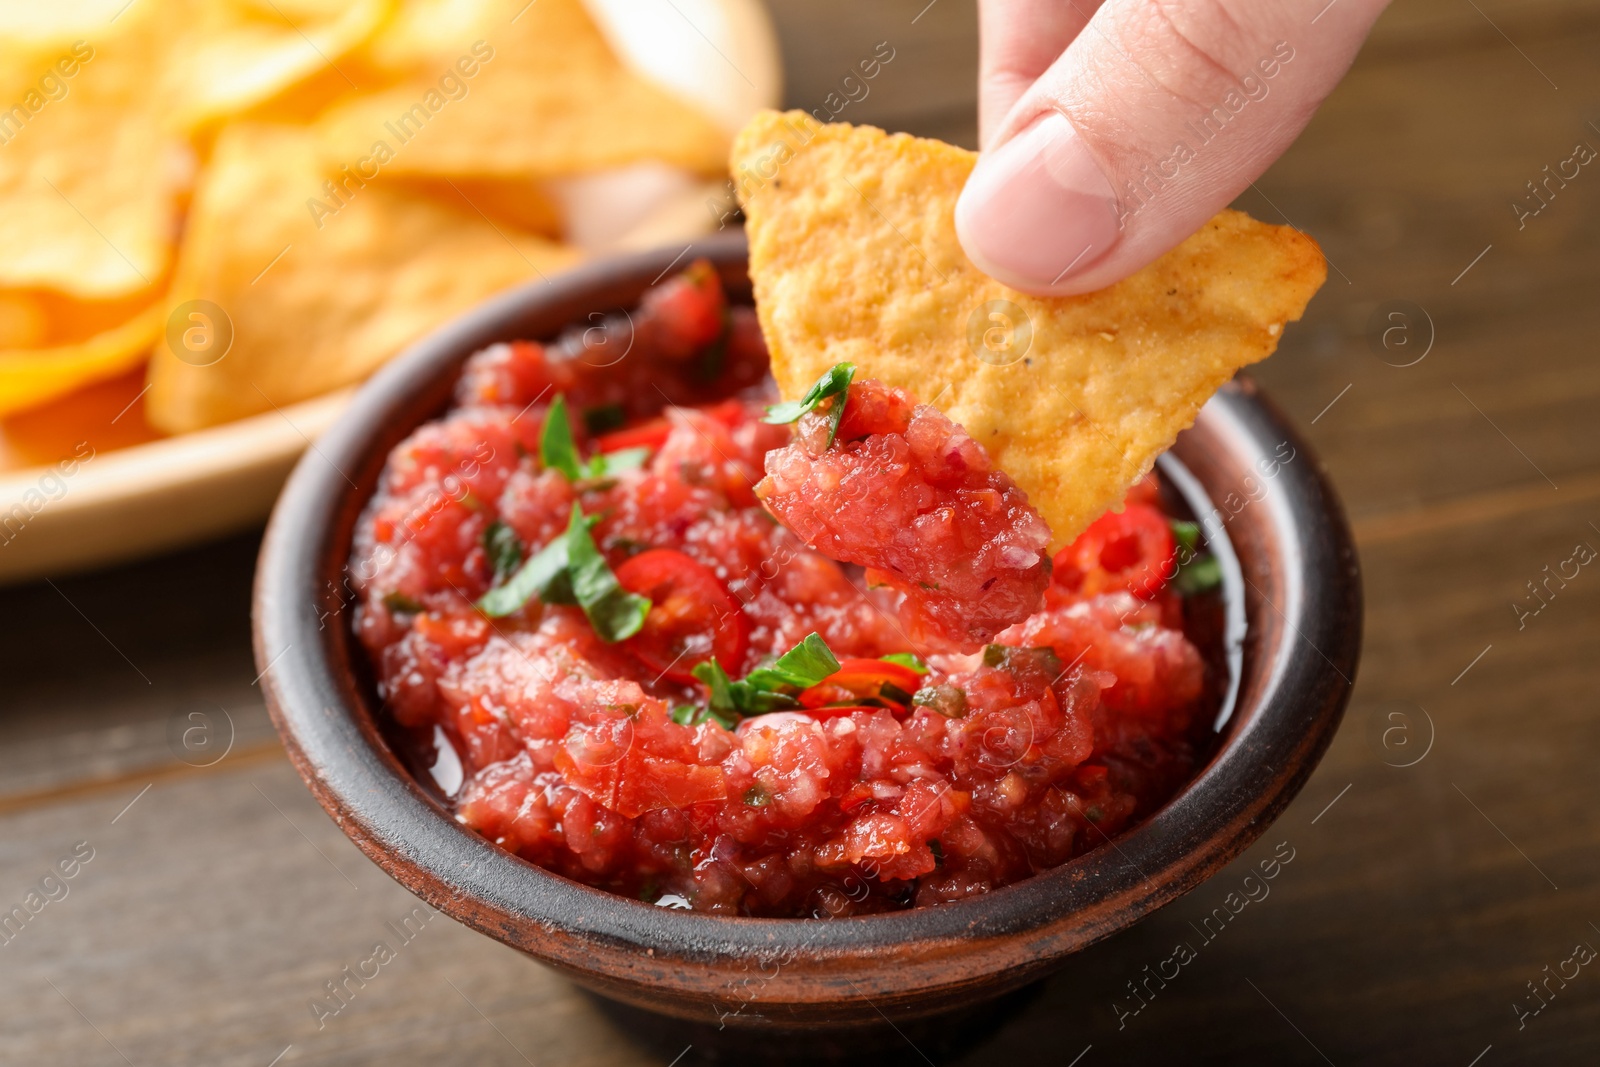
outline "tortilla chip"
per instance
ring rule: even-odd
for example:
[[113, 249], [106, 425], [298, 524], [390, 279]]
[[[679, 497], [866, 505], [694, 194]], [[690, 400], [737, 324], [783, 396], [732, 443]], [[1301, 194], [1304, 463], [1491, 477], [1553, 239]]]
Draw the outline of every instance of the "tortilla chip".
[[[80, 340], [54, 341], [49, 337], [48, 312], [23, 294], [0, 293], [0, 327], [10, 331], [15, 342], [28, 338], [29, 344], [0, 345], [0, 417], [53, 400], [85, 385], [120, 374], [139, 364], [146, 356], [160, 330], [165, 311], [159, 306], [147, 307], [126, 321], [106, 326]], [[84, 317], [93, 322], [93, 313]]]
[[[489, 220], [467, 205], [456, 206], [379, 182], [347, 186], [343, 198], [329, 196], [310, 135], [294, 126], [236, 125], [223, 129], [195, 199], [168, 309], [174, 313], [196, 299], [215, 305], [195, 321], [204, 329], [232, 330], [231, 346], [218, 356], [179, 358], [168, 341], [158, 344], [151, 362], [147, 414], [153, 424], [172, 433], [197, 429], [306, 399], [361, 379], [410, 342], [496, 291], [550, 274], [575, 261], [574, 251]], [[214, 322], [218, 308], [228, 321]]]
[[164, 280], [170, 258], [186, 145], [168, 133], [151, 89], [154, 64], [112, 43], [96, 46], [82, 42], [24, 50], [9, 42], [0, 51], [0, 243], [0, 288], [55, 288], [90, 300], [116, 297], [153, 289]]
[[784, 397], [795, 398], [835, 362], [853, 361], [860, 377], [884, 380], [934, 404], [965, 428], [1021, 486], [1052, 528], [1054, 549], [1066, 544], [1112, 505], [1194, 419], [1203, 403], [1240, 368], [1273, 352], [1285, 322], [1297, 320], [1326, 275], [1316, 242], [1289, 227], [1269, 226], [1226, 210], [1174, 250], [1129, 278], [1094, 294], [1044, 299], [1012, 290], [984, 275], [968, 261], [957, 240], [952, 211], [977, 155], [943, 143], [842, 124], [821, 125], [799, 112], [760, 114], [737, 138], [731, 164], [748, 219], [750, 271], [775, 378]]
[[398, 175], [393, 178], [395, 189], [408, 191], [461, 207], [474, 209], [498, 223], [503, 223], [556, 240], [564, 236], [565, 223], [562, 209], [542, 183], [514, 179], [413, 177]]
[[93, 300], [155, 289], [164, 282], [173, 250], [179, 201], [191, 182], [193, 166], [185, 133], [283, 91], [285, 87], [328, 66], [375, 30], [390, 0], [288, 0], [266, 5], [236, 0], [143, 0], [103, 11], [94, 3], [24, 6], [52, 12], [46, 16], [0, 20], [0, 201], [6, 208], [0, 215], [0, 286], [46, 286]]
[[371, 159], [391, 174], [539, 179], [656, 160], [708, 175], [722, 171], [728, 139], [709, 116], [631, 71], [617, 58], [578, 0], [457, 0], [447, 11], [437, 3], [419, 5], [386, 27], [356, 58], [377, 70], [411, 69], [403, 81], [386, 91], [358, 96], [332, 107], [318, 124], [324, 158], [330, 169]]
[[351, 74], [340, 70], [343, 56], [375, 32], [391, 9], [391, 0], [275, 0], [271, 3], [254, 3], [247, 0], [164, 0], [165, 32], [159, 47], [163, 53], [163, 88], [172, 105], [172, 122], [187, 130], [237, 113], [277, 95], [300, 81], [331, 70], [340, 84], [352, 90], [361, 88]]

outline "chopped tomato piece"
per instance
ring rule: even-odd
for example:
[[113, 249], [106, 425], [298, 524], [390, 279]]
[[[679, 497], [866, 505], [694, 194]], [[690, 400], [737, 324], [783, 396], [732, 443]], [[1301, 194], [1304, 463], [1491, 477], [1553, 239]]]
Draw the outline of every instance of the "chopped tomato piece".
[[718, 273], [709, 261], [697, 260], [681, 273], [647, 293], [641, 305], [656, 332], [654, 347], [661, 357], [671, 360], [687, 359], [719, 339], [724, 333], [726, 301]]
[[624, 645], [650, 669], [673, 681], [694, 682], [693, 667], [713, 657], [728, 672], [738, 672], [748, 644], [749, 626], [739, 603], [709, 569], [680, 551], [653, 548], [633, 557], [616, 568], [617, 582], [628, 591], [650, 598], [652, 605], [641, 630]]
[[[673, 422], [663, 415], [639, 422], [634, 425], [597, 436], [593, 442], [600, 453], [610, 453], [632, 448], [643, 447], [657, 450], [664, 444], [673, 427]], [[742, 400], [730, 399], [698, 409], [729, 428], [735, 428], [750, 419], [749, 409]]]
[[1055, 558], [1055, 580], [1085, 597], [1124, 590], [1146, 601], [1156, 596], [1176, 570], [1176, 544], [1167, 518], [1152, 506], [1131, 503], [1120, 512], [1107, 512]]

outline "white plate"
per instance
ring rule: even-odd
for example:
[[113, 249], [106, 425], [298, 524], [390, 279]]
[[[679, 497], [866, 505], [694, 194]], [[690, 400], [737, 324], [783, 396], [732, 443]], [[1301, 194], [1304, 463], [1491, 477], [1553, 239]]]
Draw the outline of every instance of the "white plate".
[[[290, 469], [304, 450], [339, 414], [352, 391], [346, 390], [230, 424], [96, 454], [84, 462], [20, 469], [0, 444], [0, 583], [132, 559], [243, 529], [265, 517]], [[777, 105], [782, 88], [777, 43], [761, 0], [584, 0], [615, 48], [634, 68], [694, 100], [735, 132], [756, 109]], [[573, 241], [591, 252], [645, 247], [696, 237], [710, 230], [715, 219], [705, 204], [724, 190], [663, 166], [645, 165], [565, 181], [551, 191], [566, 211]]]

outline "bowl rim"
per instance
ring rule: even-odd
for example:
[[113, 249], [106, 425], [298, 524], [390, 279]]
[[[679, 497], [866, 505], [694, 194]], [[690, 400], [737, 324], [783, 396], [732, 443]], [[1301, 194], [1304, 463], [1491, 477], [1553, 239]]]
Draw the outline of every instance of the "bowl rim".
[[804, 1002], [923, 994], [961, 987], [1008, 969], [1015, 978], [1128, 926], [1191, 889], [1252, 844], [1298, 792], [1335, 733], [1352, 686], [1361, 643], [1361, 586], [1353, 542], [1340, 505], [1308, 446], [1247, 378], [1234, 381], [1209, 402], [1199, 420], [1223, 457], [1262, 455], [1269, 441], [1294, 450], [1259, 500], [1251, 520], [1285, 566], [1246, 577], [1247, 658], [1271, 667], [1252, 682], [1253, 711], [1219, 745], [1209, 763], [1161, 809], [1105, 846], [1010, 886], [938, 907], [828, 920], [744, 918], [660, 908], [567, 880], [510, 854], [463, 827], [414, 779], [375, 728], [371, 697], [361, 693], [338, 579], [349, 548], [349, 532], [394, 441], [443, 409], [462, 361], [485, 344], [518, 336], [529, 320], [576, 321], [571, 309], [626, 306], [675, 265], [704, 255], [733, 280], [743, 276], [746, 246], [738, 232], [687, 245], [596, 261], [555, 278], [509, 291], [462, 316], [408, 349], [374, 376], [299, 462], [278, 501], [261, 547], [252, 611], [255, 655], [269, 711], [295, 767], [323, 807], [370, 858], [436, 909], [618, 995], [646, 1004], [649, 985], [702, 998], [725, 990], [727, 964], [788, 967], [791, 980], [768, 982], [761, 998]]

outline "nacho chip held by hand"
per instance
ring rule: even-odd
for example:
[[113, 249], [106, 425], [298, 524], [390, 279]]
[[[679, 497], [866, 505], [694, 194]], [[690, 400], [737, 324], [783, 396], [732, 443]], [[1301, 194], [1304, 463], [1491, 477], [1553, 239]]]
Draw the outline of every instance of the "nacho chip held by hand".
[[1235, 371], [1272, 353], [1285, 323], [1296, 320], [1325, 277], [1325, 263], [1314, 241], [1291, 228], [1262, 224], [1237, 211], [1223, 211], [1177, 248], [1129, 278], [1094, 294], [1043, 298], [1015, 291], [981, 273], [961, 251], [952, 218], [956, 201], [977, 156], [944, 143], [842, 124], [820, 125], [803, 112], [759, 114], [735, 142], [731, 167], [748, 220], [751, 274], [775, 378], [784, 397], [795, 398], [832, 365], [853, 361], [861, 378], [875, 378], [906, 389], [959, 422], [1019, 484], [1053, 529], [1053, 548], [1062, 547], [1119, 500]]

